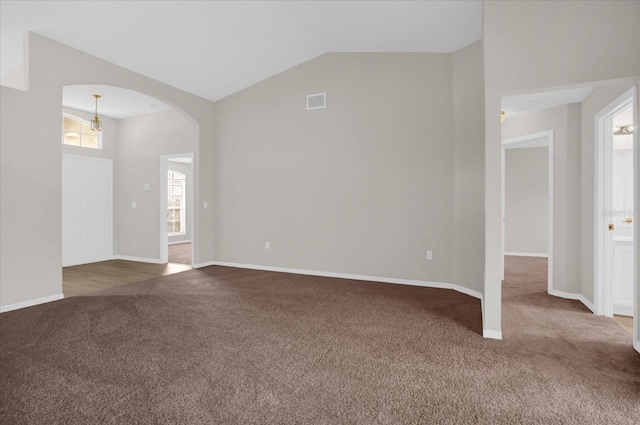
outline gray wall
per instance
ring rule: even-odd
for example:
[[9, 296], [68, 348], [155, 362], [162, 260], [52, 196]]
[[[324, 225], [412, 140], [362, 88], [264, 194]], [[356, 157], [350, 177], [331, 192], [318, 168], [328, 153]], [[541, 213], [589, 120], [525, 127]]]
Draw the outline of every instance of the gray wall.
[[[62, 105], [62, 86], [76, 84], [107, 84], [139, 91], [163, 101], [184, 112], [199, 127], [196, 157], [196, 184], [199, 190], [196, 195], [196, 224], [201, 234], [195, 260], [200, 263], [213, 260], [213, 216], [201, 207], [201, 202], [213, 200], [212, 170], [213, 150], [213, 103], [117, 66], [38, 35], [28, 34], [29, 91], [24, 92], [2, 86], [0, 96], [0, 235], [0, 301], [3, 306], [62, 293], [61, 266], [61, 165], [62, 144], [60, 140]], [[38, 117], [38, 126], [32, 125], [34, 117]]]
[[[119, 142], [117, 172], [119, 179], [119, 206], [118, 215], [120, 222], [118, 229], [119, 245], [118, 254], [126, 256], [153, 259], [160, 259], [160, 155], [198, 152], [198, 132], [197, 125], [173, 109], [135, 117], [121, 119], [119, 125]], [[143, 183], [149, 183], [151, 191], [143, 191]], [[135, 201], [138, 206], [134, 209], [131, 205]]]
[[501, 182], [501, 125], [499, 116], [501, 96], [599, 81], [639, 77], [640, 67], [640, 2], [607, 2], [585, 1], [559, 2], [489, 2], [483, 2], [483, 31], [485, 86], [485, 122], [486, 247], [484, 306], [486, 330], [499, 332], [501, 328]]
[[[452, 282], [452, 181], [453, 175], [451, 73], [451, 54], [324, 54], [323, 55], [224, 99], [216, 104], [216, 224], [215, 253], [218, 261], [387, 277], [445, 282]], [[305, 111], [305, 95], [327, 91], [327, 109]], [[426, 250], [433, 250], [433, 261], [425, 260]], [[265, 241], [272, 243], [269, 251], [265, 249]]]
[[452, 270], [453, 282], [481, 293], [484, 291], [483, 282], [485, 245], [484, 226], [484, 85], [482, 42], [480, 41], [459, 50], [452, 55], [453, 71], [452, 97], [453, 101], [453, 187]]
[[538, 147], [536, 148], [528, 148], [506, 149], [505, 154], [505, 253], [521, 253], [548, 254], [548, 243], [549, 169], [548, 147]]
[[186, 204], [184, 209], [186, 218], [185, 227], [185, 235], [176, 235], [168, 237], [168, 242], [170, 243], [186, 242], [191, 240], [191, 235], [192, 223], [189, 215], [192, 207], [192, 201], [189, 196], [190, 189], [193, 183], [192, 174], [192, 168], [191, 164], [169, 161], [168, 166], [170, 171], [175, 171], [185, 174]]

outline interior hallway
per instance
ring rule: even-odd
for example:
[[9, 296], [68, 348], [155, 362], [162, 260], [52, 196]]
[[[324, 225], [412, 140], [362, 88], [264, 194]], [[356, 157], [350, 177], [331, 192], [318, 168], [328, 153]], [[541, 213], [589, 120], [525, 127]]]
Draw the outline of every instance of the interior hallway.
[[[518, 294], [518, 300], [523, 298], [529, 296], [528, 301], [531, 303], [542, 302], [546, 304], [553, 305], [557, 304], [554, 300], [565, 302], [569, 301], [557, 297], [553, 297], [547, 294], [547, 258], [533, 257], [505, 256], [505, 283], [503, 287], [503, 302], [506, 303], [514, 293]], [[625, 330], [629, 335], [631, 341], [633, 333], [633, 317], [621, 316], [616, 315], [612, 319], [608, 318], [600, 317], [601, 320], [612, 321]], [[572, 301], [577, 306], [592, 315], [592, 312], [579, 301]], [[509, 313], [518, 313], [518, 310], [509, 309]], [[503, 319], [503, 323], [507, 324], [506, 319]]]

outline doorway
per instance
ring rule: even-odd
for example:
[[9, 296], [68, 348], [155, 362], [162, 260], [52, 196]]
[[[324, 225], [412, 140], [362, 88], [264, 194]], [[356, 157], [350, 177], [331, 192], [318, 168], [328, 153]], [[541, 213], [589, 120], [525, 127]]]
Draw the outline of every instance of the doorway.
[[[504, 281], [505, 255], [519, 255], [537, 257], [548, 257], [547, 266], [547, 292], [553, 294], [553, 197], [553, 165], [554, 137], [553, 130], [505, 140], [502, 143], [502, 275]], [[541, 205], [540, 199], [529, 200], [529, 206], [525, 201], [521, 208], [523, 213], [536, 215], [528, 218], [530, 227], [524, 232], [519, 232], [519, 237], [507, 242], [506, 236], [509, 230], [514, 233], [514, 228], [509, 229], [507, 225], [507, 199], [509, 192], [507, 188], [508, 181], [507, 168], [507, 153], [517, 150], [526, 153], [525, 149], [541, 149], [545, 152], [534, 152], [543, 154], [542, 164], [547, 170], [547, 176], [541, 176], [538, 182], [533, 182], [537, 187], [532, 188], [532, 196], [540, 197], [541, 193], [546, 196], [546, 211], [532, 211], [533, 207]], [[540, 227], [530, 221], [535, 220], [546, 229], [546, 234], [540, 235], [539, 231]], [[546, 189], [539, 184], [546, 177]], [[519, 248], [524, 246], [528, 248]]]
[[194, 192], [193, 153], [167, 155], [161, 156], [161, 200], [160, 204], [161, 230], [161, 263], [175, 263], [192, 265], [193, 259], [194, 234], [193, 229], [193, 208], [194, 204], [193, 200]]
[[[595, 159], [596, 163], [595, 224], [594, 293], [596, 313], [608, 317], [619, 316], [631, 318], [638, 316], [638, 188], [636, 184], [638, 180], [637, 90], [633, 87], [600, 112], [596, 117]], [[638, 341], [640, 330], [634, 329], [634, 346], [638, 349]]]

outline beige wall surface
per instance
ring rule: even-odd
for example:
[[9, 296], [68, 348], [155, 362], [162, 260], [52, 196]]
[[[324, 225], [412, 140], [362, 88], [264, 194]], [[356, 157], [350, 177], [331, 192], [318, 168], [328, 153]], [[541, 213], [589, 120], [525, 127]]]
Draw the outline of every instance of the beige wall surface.
[[484, 233], [484, 85], [482, 42], [478, 41], [452, 54], [453, 72], [452, 96], [453, 102], [453, 219], [452, 270], [453, 282], [481, 293], [484, 291], [483, 284], [485, 238]]
[[[445, 282], [452, 281], [452, 181], [453, 175], [451, 75], [452, 67], [450, 54], [358, 54], [323, 55], [224, 99], [216, 104], [216, 224], [215, 253], [218, 261], [386, 277]], [[327, 108], [307, 111], [305, 107], [306, 94], [327, 92]], [[433, 261], [426, 261], [426, 250], [433, 250]], [[264, 249], [268, 240], [271, 249]]]
[[[60, 119], [62, 112], [62, 86], [75, 84], [104, 84], [136, 90], [156, 98], [186, 113], [199, 126], [196, 157], [197, 183], [196, 203], [213, 199], [212, 171], [213, 151], [213, 103], [112, 64], [46, 38], [33, 34], [28, 34], [29, 91], [23, 92], [5, 87], [1, 87], [0, 134], [1, 173], [0, 192], [0, 304], [4, 306], [61, 293], [61, 166]], [[198, 208], [195, 212], [197, 228], [201, 234], [197, 262], [213, 261], [213, 216]], [[32, 126], [33, 117], [38, 117], [38, 126]]]
[[[160, 259], [160, 180], [160, 156], [165, 155], [198, 152], [198, 126], [173, 109], [120, 120], [119, 129], [120, 138], [118, 153], [117, 173], [119, 177], [119, 206], [118, 215], [120, 222], [118, 229], [119, 239], [119, 255], [152, 259]], [[150, 190], [145, 192], [142, 186], [149, 182]], [[136, 202], [136, 208], [132, 208], [132, 202]], [[166, 175], [164, 179], [166, 185]]]
[[505, 152], [505, 252], [520, 253], [548, 254], [548, 217], [549, 195], [548, 178], [549, 164], [547, 147], [508, 149]]
[[191, 241], [191, 233], [192, 225], [189, 214], [192, 207], [192, 201], [189, 197], [189, 193], [192, 183], [193, 185], [192, 172], [192, 168], [191, 164], [169, 161], [168, 166], [169, 170], [179, 172], [185, 174], [186, 204], [184, 209], [185, 213], [185, 235], [176, 235], [168, 237], [168, 242], [173, 243]]
[[500, 159], [501, 155], [500, 96], [522, 93], [629, 77], [636, 78], [640, 73], [640, 2], [587, 1], [555, 2], [522, 1], [516, 2], [485, 1], [483, 8], [483, 36], [484, 50], [486, 135], [485, 166], [486, 201], [486, 254], [484, 304], [485, 330], [501, 332], [501, 184]]

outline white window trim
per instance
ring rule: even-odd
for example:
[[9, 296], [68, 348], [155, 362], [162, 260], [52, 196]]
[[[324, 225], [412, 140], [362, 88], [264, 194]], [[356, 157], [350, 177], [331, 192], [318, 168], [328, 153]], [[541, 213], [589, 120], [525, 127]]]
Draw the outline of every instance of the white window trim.
[[[97, 131], [97, 147], [95, 148], [79, 145], [72, 145], [64, 143], [64, 117], [66, 117], [80, 122], [90, 126], [91, 122], [74, 115], [66, 113], [62, 113], [62, 117], [61, 129], [62, 127], [61, 136], [61, 141], [64, 146], [70, 146], [87, 149], [93, 149], [102, 150], [102, 131]], [[79, 132], [80, 135], [84, 133]], [[82, 138], [79, 142], [81, 143]]]

